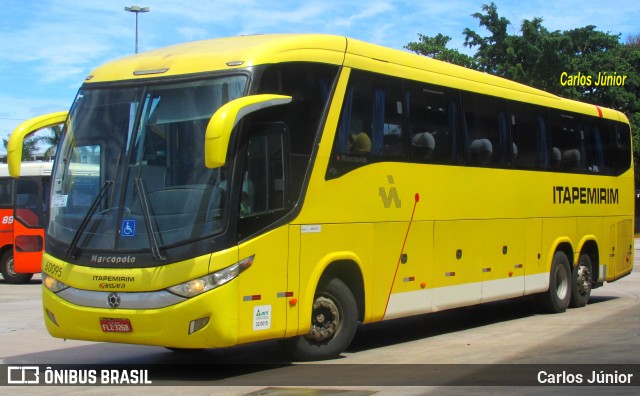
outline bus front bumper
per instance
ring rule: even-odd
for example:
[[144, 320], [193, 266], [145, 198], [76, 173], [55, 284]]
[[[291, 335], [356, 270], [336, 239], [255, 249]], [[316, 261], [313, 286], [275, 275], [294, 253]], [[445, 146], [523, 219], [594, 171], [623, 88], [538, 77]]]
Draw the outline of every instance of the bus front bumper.
[[155, 309], [111, 309], [87, 307], [72, 303], [63, 299], [43, 286], [43, 302], [44, 318], [47, 329], [51, 335], [58, 338], [106, 342], [150, 345], [174, 348], [215, 348], [231, 346], [237, 344], [237, 309], [228, 301], [235, 301], [237, 294], [237, 283], [232, 281], [222, 287], [215, 289], [173, 305]]

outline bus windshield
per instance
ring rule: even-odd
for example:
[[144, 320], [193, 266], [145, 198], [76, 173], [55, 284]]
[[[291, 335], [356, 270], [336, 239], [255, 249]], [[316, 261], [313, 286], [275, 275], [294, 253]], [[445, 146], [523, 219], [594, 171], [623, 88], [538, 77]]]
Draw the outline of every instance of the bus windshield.
[[151, 251], [157, 261], [163, 260], [158, 248], [178, 245], [219, 233], [225, 228], [226, 176], [230, 174], [228, 168], [208, 169], [204, 166], [204, 134], [210, 117], [220, 106], [244, 94], [247, 81], [247, 76], [237, 75], [187, 82], [179, 82], [163, 85], [86, 88], [80, 90], [73, 105], [55, 169], [48, 236], [68, 247], [66, 257], [74, 257], [78, 251], [94, 252], [107, 250], [121, 253]]

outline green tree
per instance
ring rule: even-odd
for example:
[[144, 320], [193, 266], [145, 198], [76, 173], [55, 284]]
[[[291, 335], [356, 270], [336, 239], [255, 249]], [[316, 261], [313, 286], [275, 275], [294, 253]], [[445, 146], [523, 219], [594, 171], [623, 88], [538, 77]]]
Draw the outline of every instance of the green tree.
[[45, 150], [44, 155], [45, 159], [50, 159], [55, 156], [57, 147], [62, 135], [62, 123], [61, 125], [57, 125], [50, 128], [51, 134], [40, 137], [40, 143], [44, 144], [47, 148]]
[[451, 38], [451, 37], [439, 34], [434, 37], [429, 37], [418, 33], [419, 42], [409, 42], [404, 48], [418, 54], [433, 58], [439, 60], [458, 65], [473, 69], [478, 69], [478, 65], [473, 58], [454, 49], [449, 49], [446, 47]]

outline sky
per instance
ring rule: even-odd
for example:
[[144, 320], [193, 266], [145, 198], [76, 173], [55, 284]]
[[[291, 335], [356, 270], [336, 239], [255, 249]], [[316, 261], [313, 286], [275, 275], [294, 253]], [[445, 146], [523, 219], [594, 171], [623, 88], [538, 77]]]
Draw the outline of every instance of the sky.
[[[92, 69], [108, 61], [132, 54], [135, 49], [135, 14], [124, 11], [124, 6], [150, 7], [150, 12], [139, 15], [139, 52], [188, 41], [240, 35], [268, 33], [321, 33], [341, 35], [401, 50], [407, 43], [418, 40], [418, 33], [431, 36], [441, 33], [452, 38], [449, 47], [470, 53], [464, 46], [463, 30], [468, 27], [484, 36], [488, 35], [471, 15], [481, 10], [490, 0], [212, 0], [140, 0], [134, 4], [111, 0], [0, 0], [0, 138], [5, 138], [24, 120], [45, 113], [68, 110], [80, 85]], [[511, 21], [509, 34], [518, 34], [521, 22], [536, 17], [543, 17], [543, 25], [549, 30], [567, 30], [592, 25], [605, 32], [620, 34], [622, 42], [630, 35], [640, 34], [640, 6], [637, 0], [615, 0], [597, 3], [580, 0], [554, 1], [532, 0], [495, 0], [499, 15]], [[5, 152], [0, 144], [0, 154]]]

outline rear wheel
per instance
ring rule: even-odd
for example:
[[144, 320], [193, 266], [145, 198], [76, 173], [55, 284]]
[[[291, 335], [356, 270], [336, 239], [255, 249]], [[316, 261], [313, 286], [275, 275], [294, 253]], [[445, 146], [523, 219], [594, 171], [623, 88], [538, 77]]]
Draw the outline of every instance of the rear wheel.
[[561, 251], [557, 251], [554, 255], [551, 267], [549, 289], [545, 292], [537, 295], [537, 301], [539, 305], [545, 312], [552, 313], [560, 313], [565, 311], [569, 305], [571, 298], [571, 273], [569, 261], [566, 254]]
[[354, 337], [357, 326], [358, 311], [355, 299], [349, 288], [340, 280], [334, 278], [318, 291], [315, 296], [312, 310], [311, 327], [308, 334], [284, 341], [283, 346], [293, 357], [299, 360], [318, 360], [336, 357], [348, 347]]
[[15, 272], [13, 251], [10, 250], [5, 252], [0, 260], [0, 271], [6, 283], [13, 284], [21, 284], [25, 283], [30, 280], [34, 275], [30, 273], [19, 273]]
[[585, 254], [581, 254], [579, 257], [578, 264], [572, 271], [572, 282], [570, 307], [584, 307], [587, 303], [590, 297], [593, 281], [593, 276], [591, 260], [589, 255]]

